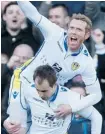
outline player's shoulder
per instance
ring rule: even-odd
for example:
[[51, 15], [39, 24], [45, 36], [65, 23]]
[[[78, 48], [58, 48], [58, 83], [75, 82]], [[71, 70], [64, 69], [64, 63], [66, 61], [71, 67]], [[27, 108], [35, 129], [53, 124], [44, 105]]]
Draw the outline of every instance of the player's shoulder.
[[83, 43], [82, 48], [81, 54], [85, 57], [87, 58], [91, 56], [90, 55], [85, 45]]
[[59, 91], [64, 93], [64, 92], [71, 95], [71, 96], [76, 94], [77, 95], [79, 94], [75, 92], [68, 88], [64, 86], [59, 86]]
[[62, 92], [68, 92], [69, 89], [63, 86], [59, 85], [59, 91]]
[[80, 57], [81, 55], [85, 61], [86, 59], [86, 62], [92, 62], [92, 58], [89, 53], [85, 45], [83, 43], [83, 48], [81, 52], [81, 53]]

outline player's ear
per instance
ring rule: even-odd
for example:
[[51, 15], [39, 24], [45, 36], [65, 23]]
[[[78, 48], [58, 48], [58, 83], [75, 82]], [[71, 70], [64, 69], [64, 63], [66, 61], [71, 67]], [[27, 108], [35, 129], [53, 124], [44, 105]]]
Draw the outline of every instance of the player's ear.
[[70, 21], [70, 17], [68, 15], [65, 19], [65, 23], [68, 25]]
[[87, 30], [85, 36], [85, 40], [89, 38], [91, 34], [91, 31]]

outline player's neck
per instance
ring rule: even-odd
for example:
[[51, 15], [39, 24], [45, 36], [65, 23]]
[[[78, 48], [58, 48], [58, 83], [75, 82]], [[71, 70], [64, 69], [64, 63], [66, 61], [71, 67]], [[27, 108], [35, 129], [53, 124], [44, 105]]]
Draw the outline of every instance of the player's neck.
[[55, 100], [58, 93], [59, 87], [56, 83], [54, 86], [54, 87], [52, 96], [49, 98], [50, 103], [51, 102]]
[[68, 49], [68, 52], [72, 54], [70, 55], [74, 54], [78, 54], [82, 51], [83, 47], [82, 45], [76, 50], [74, 50]]

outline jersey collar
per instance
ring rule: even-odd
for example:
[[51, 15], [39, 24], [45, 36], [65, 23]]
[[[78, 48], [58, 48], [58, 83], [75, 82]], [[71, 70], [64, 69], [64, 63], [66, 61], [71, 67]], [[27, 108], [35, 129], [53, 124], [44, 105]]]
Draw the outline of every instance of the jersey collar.
[[53, 102], [56, 98], [59, 90], [59, 86], [57, 84], [56, 88], [55, 93], [50, 97], [48, 101], [51, 102]]

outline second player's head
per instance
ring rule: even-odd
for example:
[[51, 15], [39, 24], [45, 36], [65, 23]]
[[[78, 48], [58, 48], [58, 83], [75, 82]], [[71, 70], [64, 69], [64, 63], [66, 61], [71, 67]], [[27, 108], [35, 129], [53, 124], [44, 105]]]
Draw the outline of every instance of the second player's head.
[[47, 100], [53, 95], [56, 89], [56, 82], [57, 80], [56, 73], [53, 68], [48, 65], [42, 65], [44, 66], [39, 66], [35, 71], [33, 77], [33, 79], [35, 83], [35, 87], [39, 95], [42, 99]]

